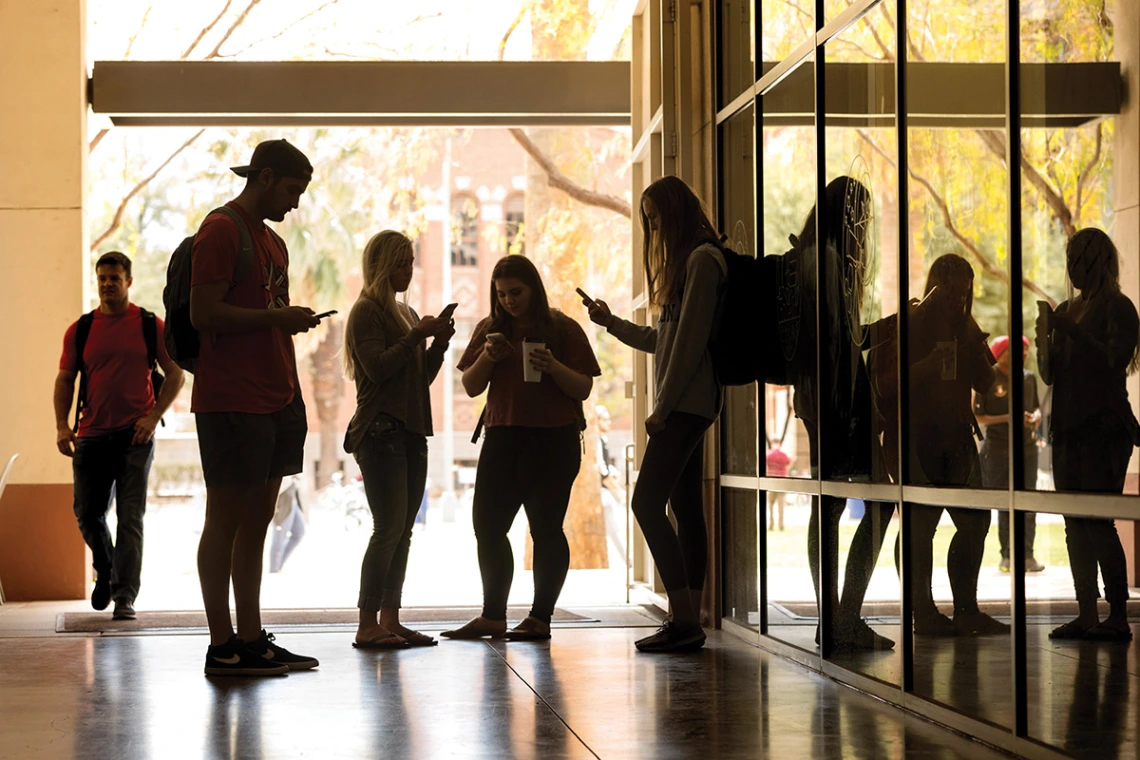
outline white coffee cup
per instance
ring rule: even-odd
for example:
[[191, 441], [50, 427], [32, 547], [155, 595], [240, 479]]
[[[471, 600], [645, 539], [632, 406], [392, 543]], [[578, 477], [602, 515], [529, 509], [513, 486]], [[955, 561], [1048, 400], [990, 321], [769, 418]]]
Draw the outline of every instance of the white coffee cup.
[[524, 339], [522, 343], [522, 353], [523, 361], [524, 381], [530, 383], [536, 383], [541, 382], [543, 373], [539, 370], [533, 367], [531, 363], [531, 355], [535, 349], [543, 349], [547, 346], [544, 341]]

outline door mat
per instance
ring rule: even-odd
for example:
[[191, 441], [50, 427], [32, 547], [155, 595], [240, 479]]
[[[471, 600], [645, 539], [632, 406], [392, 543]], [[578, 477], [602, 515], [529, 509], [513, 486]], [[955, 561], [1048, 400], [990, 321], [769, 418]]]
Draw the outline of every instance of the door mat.
[[[102, 611], [60, 613], [57, 617], [55, 631], [59, 633], [86, 633], [147, 631], [181, 629], [207, 629], [205, 613], [201, 611], [138, 611], [136, 620], [113, 621], [110, 609]], [[354, 608], [337, 609], [262, 610], [262, 622], [267, 628], [291, 626], [355, 626], [358, 621], [358, 610]], [[462, 624], [481, 614], [481, 609], [474, 607], [451, 607], [423, 608], [409, 607], [401, 609], [401, 622], [407, 624]], [[598, 623], [598, 619], [556, 608], [551, 621], [555, 624], [579, 624]], [[530, 609], [526, 607], [510, 607], [507, 620], [514, 621], [525, 619]]]
[[[1072, 618], [1078, 614], [1078, 605], [1074, 599], [1055, 600], [1031, 599], [1026, 601], [1027, 617], [1061, 617]], [[819, 617], [815, 602], [772, 602], [769, 604], [790, 619], [810, 619], [814, 621]], [[899, 602], [865, 602], [860, 611], [862, 616], [868, 618], [898, 618], [901, 614]], [[1012, 613], [1009, 601], [979, 601], [980, 610], [992, 616], [1007, 617]], [[1127, 613], [1130, 618], [1140, 618], [1140, 600], [1129, 600], [1127, 607]], [[944, 604], [939, 608], [947, 615], [953, 615], [952, 605]], [[1102, 613], [1107, 613], [1108, 605], [1101, 601]]]

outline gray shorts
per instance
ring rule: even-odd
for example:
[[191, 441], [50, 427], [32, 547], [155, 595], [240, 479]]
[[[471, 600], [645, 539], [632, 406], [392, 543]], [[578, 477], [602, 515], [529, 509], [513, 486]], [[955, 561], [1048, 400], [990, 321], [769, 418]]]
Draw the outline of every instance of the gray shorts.
[[195, 413], [203, 474], [207, 487], [233, 485], [261, 485], [275, 479], [301, 472], [303, 468], [304, 446], [307, 433], [306, 409], [299, 391], [291, 403], [279, 411], [268, 414], [232, 412], [213, 412]]

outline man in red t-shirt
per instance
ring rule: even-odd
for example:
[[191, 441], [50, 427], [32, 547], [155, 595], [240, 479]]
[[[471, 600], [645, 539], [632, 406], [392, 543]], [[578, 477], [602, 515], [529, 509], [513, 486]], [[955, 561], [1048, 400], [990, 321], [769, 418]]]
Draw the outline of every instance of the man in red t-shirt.
[[[260, 596], [264, 544], [283, 476], [301, 473], [307, 428], [306, 413], [298, 382], [292, 336], [315, 327], [320, 321], [309, 308], [289, 305], [288, 254], [284, 242], [263, 223], [266, 219], [279, 222], [297, 205], [312, 176], [313, 168], [302, 152], [283, 139], [259, 143], [249, 164], [231, 170], [247, 180], [243, 191], [226, 206], [238, 214], [249, 233], [255, 263], [240, 282], [232, 281], [242, 240], [234, 219], [221, 213], [208, 216], [197, 232], [192, 248], [190, 318], [202, 337], [192, 397], [207, 495], [206, 515], [198, 553], [198, 568], [211, 639], [204, 668], [207, 675], [275, 675], [318, 666], [317, 659], [286, 651], [261, 627]], [[237, 618], [236, 635], [229, 611], [229, 592], [232, 578]]]
[[[92, 552], [96, 579], [90, 602], [95, 609], [103, 611], [114, 598], [114, 620], [135, 619], [133, 603], [139, 592], [143, 543], [143, 527], [149, 471], [153, 457], [155, 428], [183, 385], [183, 371], [169, 358], [164, 345], [162, 320], [130, 303], [131, 260], [119, 251], [102, 254], [96, 265], [101, 306], [85, 318], [72, 324], [66, 332], [54, 393], [58, 449], [72, 459], [74, 482], [74, 509], [81, 533]], [[77, 430], [73, 430], [68, 421], [78, 373], [85, 376]], [[150, 349], [166, 376], [156, 399], [149, 358]], [[105, 518], [113, 493], [117, 508], [117, 534], [113, 545]], [[153, 349], [147, 346], [147, 320], [154, 320]], [[77, 336], [86, 331], [80, 356]]]

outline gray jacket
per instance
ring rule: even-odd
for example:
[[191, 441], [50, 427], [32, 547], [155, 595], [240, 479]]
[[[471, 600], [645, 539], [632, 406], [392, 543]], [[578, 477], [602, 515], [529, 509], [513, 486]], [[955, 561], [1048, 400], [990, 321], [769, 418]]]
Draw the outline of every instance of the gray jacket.
[[630, 347], [655, 355], [656, 403], [652, 413], [664, 421], [673, 410], [713, 419], [719, 415], [723, 400], [723, 389], [716, 378], [708, 348], [724, 283], [727, 266], [719, 249], [708, 243], [695, 249], [688, 259], [685, 284], [681, 298], [671, 300], [662, 306], [656, 327], [643, 326], [615, 317], [608, 331]]
[[[429, 387], [442, 365], [448, 344], [435, 341], [427, 351], [423, 345], [427, 337], [415, 328], [408, 332], [378, 305], [368, 300], [360, 300], [354, 305], [348, 320], [353, 332], [352, 344], [345, 347], [354, 363], [357, 394], [357, 408], [346, 433], [344, 449], [351, 454], [358, 448], [368, 429], [382, 413], [401, 421], [408, 432], [428, 436], [433, 434]], [[418, 314], [404, 304], [397, 304], [397, 308], [408, 310], [413, 326], [419, 322]]]

